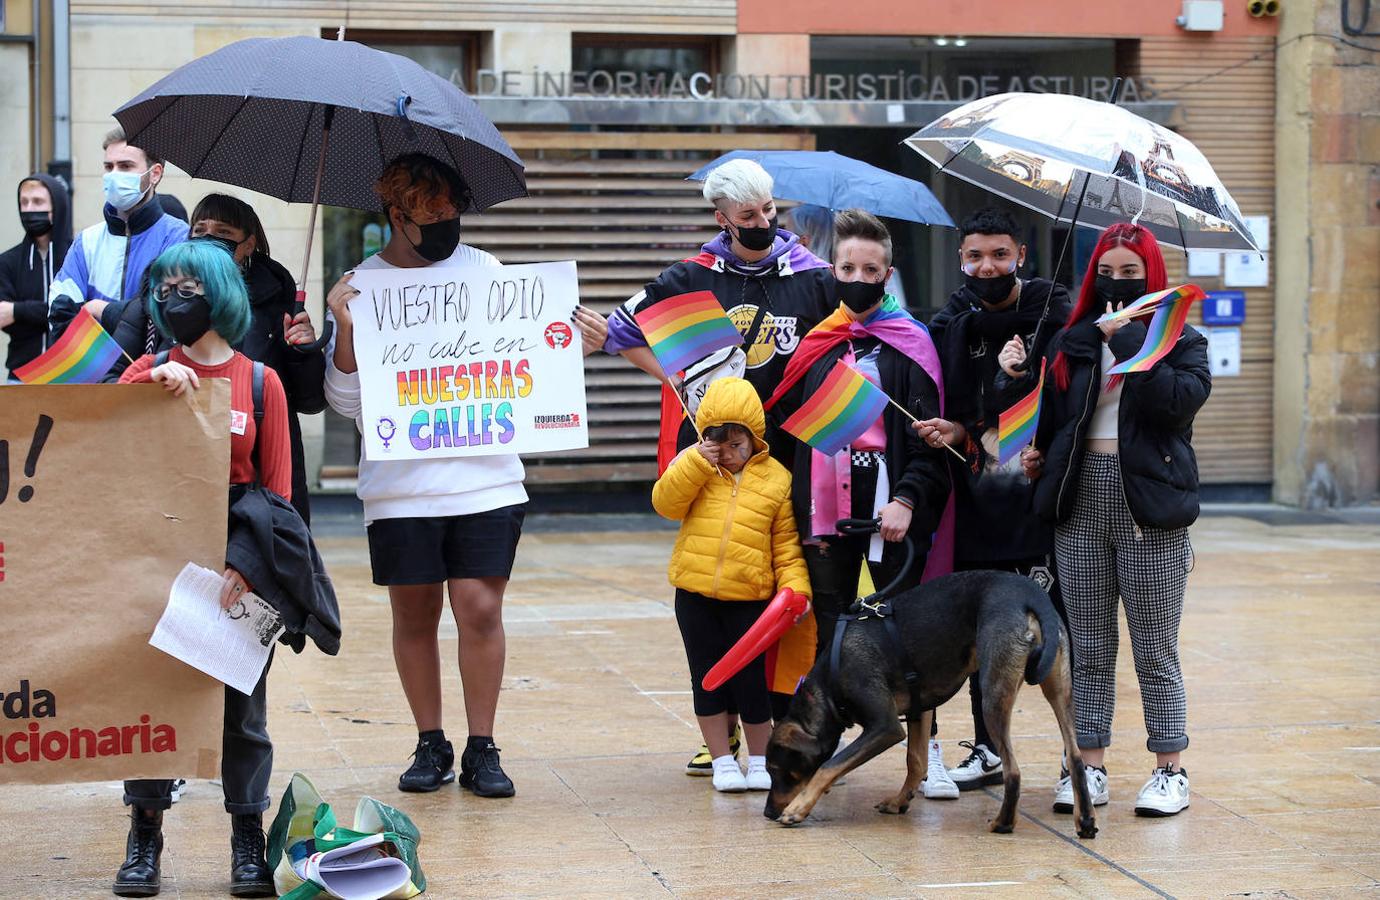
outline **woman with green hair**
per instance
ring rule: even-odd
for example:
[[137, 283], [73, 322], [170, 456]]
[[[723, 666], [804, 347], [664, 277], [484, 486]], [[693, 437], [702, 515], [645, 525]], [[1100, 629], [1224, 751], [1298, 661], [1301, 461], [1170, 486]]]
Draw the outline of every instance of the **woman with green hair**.
[[[165, 354], [140, 356], [120, 377], [121, 383], [160, 383], [176, 397], [197, 388], [203, 378], [227, 378], [231, 384], [231, 456], [228, 480], [230, 485], [258, 484], [290, 501], [292, 489], [287, 406], [283, 386], [272, 368], [262, 367], [263, 420], [256, 425], [253, 391], [254, 363], [231, 346], [243, 338], [252, 320], [248, 294], [238, 266], [226, 251], [208, 242], [194, 241], [176, 245], [163, 252], [150, 266], [148, 308], [154, 326], [177, 343]], [[273, 879], [266, 862], [262, 814], [269, 806], [268, 787], [272, 769], [273, 748], [266, 729], [266, 668], [249, 696], [229, 687], [225, 689], [222, 772], [225, 807], [232, 817], [231, 894], [238, 896], [273, 896]], [[132, 808], [127, 856], [116, 877], [113, 893], [123, 896], [151, 896], [159, 893], [163, 814], [171, 805], [173, 780], [126, 780], [123, 801]], [[253, 588], [238, 571], [226, 565], [220, 601], [223, 608], [230, 609]]]

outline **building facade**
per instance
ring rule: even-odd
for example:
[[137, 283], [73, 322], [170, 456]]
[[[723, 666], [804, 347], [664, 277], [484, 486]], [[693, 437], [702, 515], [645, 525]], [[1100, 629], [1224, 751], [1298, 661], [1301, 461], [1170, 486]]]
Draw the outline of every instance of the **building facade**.
[[[1202, 473], [1213, 495], [1326, 506], [1374, 500], [1380, 447], [1380, 275], [1379, 58], [1380, 22], [1342, 22], [1339, 0], [1285, 0], [1279, 16], [1252, 17], [1244, 0], [1220, 3], [1221, 26], [1192, 31], [1178, 23], [1179, 3], [1093, 5], [1057, 0], [1034, 7], [1005, 0], [974, 0], [968, 4], [734, 0], [544, 3], [491, 0], [448, 2], [249, 0], [230, 6], [201, 2], [6, 2], [0, 97], [6, 121], [30, 123], [0, 134], [0, 165], [14, 182], [27, 168], [70, 165], [78, 226], [99, 216], [100, 143], [114, 109], [177, 65], [247, 36], [344, 36], [409, 57], [474, 94], [526, 163], [531, 196], [465, 220], [465, 238], [511, 263], [572, 258], [579, 264], [582, 302], [604, 313], [713, 234], [711, 218], [686, 175], [721, 152], [737, 148], [832, 149], [926, 182], [956, 219], [991, 196], [940, 173], [900, 143], [916, 129], [963, 102], [1010, 90], [1063, 92], [1105, 99], [1116, 76], [1125, 79], [1122, 104], [1183, 134], [1204, 152], [1268, 249], [1265, 259], [1194, 258], [1192, 279], [1207, 289], [1244, 294], [1244, 319], [1214, 323], [1215, 387], [1194, 434]], [[589, 450], [529, 459], [531, 481], [557, 484], [647, 480], [654, 474], [656, 386], [618, 359], [594, 357], [587, 364], [592, 445]], [[954, 231], [897, 223], [898, 264], [907, 302], [923, 319], [959, 282]], [[332, 209], [322, 218], [309, 291], [319, 309], [322, 287], [384, 240], [381, 218]], [[347, 484], [354, 459], [353, 427], [328, 415], [305, 420], [309, 451], [328, 483]], [[306, 237], [306, 209], [243, 193], [261, 213], [278, 257], [295, 271]], [[1065, 228], [1021, 211], [1035, 274], [1050, 275]], [[188, 204], [217, 186], [173, 173], [163, 187]], [[1081, 229], [1061, 278], [1080, 279], [1095, 233]], [[1189, 280], [1189, 258], [1169, 250], [1170, 281]], [[18, 239], [17, 218], [0, 215], [0, 243]], [[1006, 164], [1038, 180], [1037, 161], [1012, 158]]]

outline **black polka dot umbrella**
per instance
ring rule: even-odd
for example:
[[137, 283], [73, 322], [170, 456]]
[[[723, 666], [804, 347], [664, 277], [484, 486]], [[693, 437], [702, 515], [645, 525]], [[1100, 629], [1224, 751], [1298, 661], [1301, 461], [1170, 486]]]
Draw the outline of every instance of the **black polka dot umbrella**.
[[[460, 207], [461, 214], [527, 195], [522, 162], [477, 105], [456, 86], [406, 58], [349, 41], [302, 37], [243, 39], [178, 68], [114, 112], [130, 143], [174, 163], [192, 176], [234, 185], [292, 202], [312, 203], [312, 231], [318, 204], [376, 211], [382, 206], [371, 188], [388, 163], [402, 154], [422, 151], [456, 168], [471, 190]], [[303, 288], [310, 255], [310, 230], [303, 270]]]

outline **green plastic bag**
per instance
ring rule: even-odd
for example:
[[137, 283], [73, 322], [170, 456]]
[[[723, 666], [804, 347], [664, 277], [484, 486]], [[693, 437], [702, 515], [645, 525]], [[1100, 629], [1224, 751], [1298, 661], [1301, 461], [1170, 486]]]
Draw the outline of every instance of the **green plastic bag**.
[[304, 880], [293, 865], [294, 858], [344, 847], [374, 835], [382, 835], [384, 851], [405, 863], [412, 878], [406, 885], [385, 895], [386, 900], [408, 900], [427, 889], [418, 854], [421, 832], [404, 812], [370, 797], [361, 798], [356, 809], [353, 829], [338, 825], [334, 811], [304, 775], [295, 773], [283, 797], [268, 835], [267, 861], [274, 874], [275, 888], [284, 900], [306, 900], [327, 892], [319, 883]]

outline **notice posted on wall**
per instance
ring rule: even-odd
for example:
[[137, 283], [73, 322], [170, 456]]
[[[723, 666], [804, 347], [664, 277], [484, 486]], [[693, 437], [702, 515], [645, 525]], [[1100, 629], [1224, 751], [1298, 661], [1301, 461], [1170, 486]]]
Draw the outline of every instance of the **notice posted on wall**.
[[189, 562], [175, 580], [170, 591], [168, 604], [149, 641], [151, 645], [247, 695], [251, 695], [266, 666], [274, 643], [285, 629], [275, 608], [253, 593], [243, 594], [229, 609], [222, 608], [219, 601], [223, 580], [221, 574]]
[[350, 282], [361, 293], [350, 301], [361, 390], [364, 452], [370, 460], [402, 460], [567, 450], [588, 446], [582, 343], [572, 319], [578, 300], [578, 280], [574, 261], [521, 265], [359, 270]]

